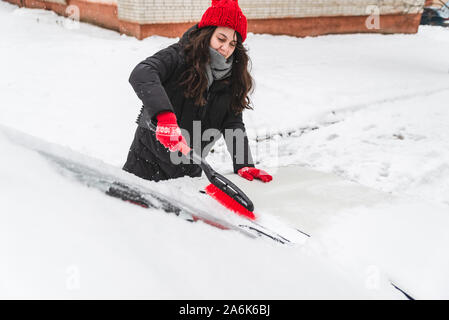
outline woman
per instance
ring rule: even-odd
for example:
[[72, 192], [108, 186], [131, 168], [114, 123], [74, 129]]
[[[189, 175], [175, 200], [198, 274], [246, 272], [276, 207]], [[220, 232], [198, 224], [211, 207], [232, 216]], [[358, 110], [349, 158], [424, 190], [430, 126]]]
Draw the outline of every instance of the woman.
[[[142, 100], [143, 106], [137, 121], [138, 127], [125, 164], [123, 169], [145, 179], [156, 181], [186, 176], [196, 177], [201, 176], [201, 168], [195, 163], [179, 162], [179, 152], [186, 154], [193, 148], [195, 152], [205, 157], [216, 139], [223, 135], [232, 158], [235, 173], [249, 180], [256, 178], [266, 183], [273, 178], [264, 171], [254, 167], [242, 117], [242, 110], [251, 109], [248, 95], [252, 88], [252, 79], [247, 69], [249, 59], [242, 44], [246, 37], [247, 21], [236, 1], [228, 0], [212, 1], [212, 6], [207, 9], [199, 23], [188, 30], [178, 42], [160, 51], [138, 64], [132, 72], [129, 80], [138, 97]], [[156, 132], [150, 131], [150, 122], [157, 122]]]

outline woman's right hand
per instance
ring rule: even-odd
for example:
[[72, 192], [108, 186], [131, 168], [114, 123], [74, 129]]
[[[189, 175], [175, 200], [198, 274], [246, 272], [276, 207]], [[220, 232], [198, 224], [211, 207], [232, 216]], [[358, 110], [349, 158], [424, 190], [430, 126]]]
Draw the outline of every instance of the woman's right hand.
[[156, 137], [159, 142], [172, 152], [179, 151], [186, 155], [190, 152], [190, 148], [181, 133], [181, 129], [178, 127], [176, 116], [173, 112], [166, 111], [158, 114], [156, 117], [158, 121], [156, 131]]

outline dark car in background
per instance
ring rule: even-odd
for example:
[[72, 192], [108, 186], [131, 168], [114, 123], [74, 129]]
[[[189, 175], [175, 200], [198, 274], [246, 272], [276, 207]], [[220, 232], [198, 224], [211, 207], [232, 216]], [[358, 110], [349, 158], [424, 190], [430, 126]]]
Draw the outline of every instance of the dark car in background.
[[423, 25], [433, 25], [440, 26], [449, 27], [449, 1], [446, 2], [440, 1], [433, 2], [431, 6], [425, 7], [422, 16], [420, 24]]

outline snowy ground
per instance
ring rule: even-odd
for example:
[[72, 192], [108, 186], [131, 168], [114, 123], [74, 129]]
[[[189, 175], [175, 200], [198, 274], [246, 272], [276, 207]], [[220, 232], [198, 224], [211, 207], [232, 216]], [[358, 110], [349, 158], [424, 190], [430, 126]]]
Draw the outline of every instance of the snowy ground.
[[[399, 205], [351, 210], [341, 213], [345, 218], [329, 225], [318, 241], [296, 248], [283, 248], [212, 230], [204, 225], [191, 225], [160, 214], [151, 215], [62, 181], [32, 154], [13, 145], [0, 136], [2, 163], [0, 189], [9, 195], [1, 204], [1, 254], [9, 262], [0, 266], [0, 297], [52, 297], [243, 298], [366, 298], [398, 298], [397, 293], [389, 289], [385, 268], [400, 280], [420, 277], [406, 284], [420, 298], [449, 297], [449, 277], [445, 274], [449, 241], [444, 234], [449, 214], [449, 111], [446, 107], [449, 100], [449, 30], [436, 27], [421, 27], [417, 35], [345, 35], [298, 39], [292, 37], [249, 34], [246, 42], [252, 59], [256, 88], [253, 98], [255, 111], [245, 113], [245, 122], [259, 166], [275, 173], [278, 166], [297, 165], [333, 174], [402, 199], [414, 199]], [[136, 63], [177, 40], [154, 36], [143, 41], [85, 24], [76, 29], [68, 29], [64, 19], [48, 11], [23, 9], [0, 1], [0, 124], [75, 150], [118, 167], [123, 164], [133, 135], [140, 102], [127, 81]], [[383, 256], [386, 241], [375, 241], [379, 228], [391, 243], [414, 239], [408, 253], [406, 242], [400, 247], [411, 269], [399, 270], [400, 262], [387, 269], [382, 262], [395, 259], [393, 250]], [[229, 157], [220, 143], [210, 161], [223, 172], [231, 172]], [[83, 280], [79, 290], [67, 290], [66, 281], [80, 270]], [[380, 269], [380, 285], [367, 285]], [[412, 258], [415, 245], [428, 256]], [[59, 191], [57, 201], [47, 193], [34, 190], [55, 190]], [[362, 259], [377, 261], [379, 265], [361, 264]], [[116, 282], [120, 292], [112, 290], [111, 278]], [[434, 237], [428, 237], [428, 231], [434, 231]], [[419, 232], [426, 228], [425, 237]]]

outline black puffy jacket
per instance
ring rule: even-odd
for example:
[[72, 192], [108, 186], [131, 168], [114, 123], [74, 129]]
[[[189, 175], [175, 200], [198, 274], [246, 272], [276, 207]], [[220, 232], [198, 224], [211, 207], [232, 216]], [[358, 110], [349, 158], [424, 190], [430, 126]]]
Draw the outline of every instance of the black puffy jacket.
[[[231, 88], [229, 78], [213, 82], [206, 94], [207, 102], [205, 106], [199, 107], [194, 104], [193, 99], [184, 98], [184, 89], [179, 83], [180, 76], [187, 69], [183, 56], [183, 45], [187, 40], [188, 34], [197, 28], [196, 24], [184, 34], [180, 41], [160, 51], [138, 64], [131, 73], [129, 80], [138, 97], [142, 100], [143, 106], [137, 120], [138, 127], [125, 164], [123, 169], [145, 179], [158, 181], [185, 176], [201, 176], [201, 168], [195, 164], [173, 164], [170, 158], [170, 152], [155, 138], [155, 134], [149, 129], [148, 122], [155, 119], [156, 115], [163, 111], [171, 111], [176, 114], [179, 127], [188, 131], [191, 138], [193, 135], [193, 121], [201, 121], [201, 135], [206, 129], [215, 128], [224, 136], [226, 129], [241, 129], [244, 133], [245, 129], [241, 113], [237, 115], [230, 109]], [[232, 139], [224, 138], [232, 158], [234, 172], [245, 166], [254, 166], [246, 135], [243, 136], [244, 155], [238, 154], [235, 145], [231, 144]], [[210, 141], [201, 141], [201, 147], [194, 145], [190, 141], [190, 147], [205, 156], [219, 136], [214, 136]], [[243, 160], [238, 163], [237, 159]]]

